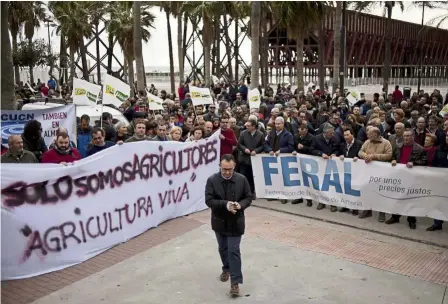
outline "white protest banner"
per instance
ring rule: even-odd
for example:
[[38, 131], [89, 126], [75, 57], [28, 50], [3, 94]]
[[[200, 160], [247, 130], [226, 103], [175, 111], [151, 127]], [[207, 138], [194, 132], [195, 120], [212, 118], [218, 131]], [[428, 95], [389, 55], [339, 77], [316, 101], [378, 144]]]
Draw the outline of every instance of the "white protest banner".
[[74, 78], [73, 83], [73, 94], [72, 96], [74, 105], [84, 105], [93, 106], [97, 104], [98, 96], [101, 90], [101, 86], [93, 84], [87, 81], [78, 78]]
[[26, 278], [62, 269], [82, 262], [118, 244], [126, 241], [170, 219], [206, 209], [204, 189], [208, 177], [219, 170], [220, 139], [218, 131], [209, 138], [190, 143], [145, 141], [114, 146], [68, 166], [55, 165], [42, 170], [39, 165], [2, 164], [1, 178], [2, 222], [2, 253], [1, 258], [2, 280]]
[[56, 107], [38, 110], [22, 110], [18, 111], [10, 110], [2, 110], [1, 115], [1, 125], [2, 143], [7, 146], [8, 137], [12, 135], [22, 135], [26, 123], [31, 120], [36, 120], [40, 122], [42, 126], [42, 136], [44, 139], [47, 146], [53, 143], [58, 127], [64, 127], [68, 130], [68, 134], [72, 141], [76, 142], [76, 111], [74, 105], [69, 105], [65, 106]]
[[351, 90], [349, 94], [348, 94], [346, 98], [349, 102], [350, 105], [352, 106], [361, 99], [361, 97], [360, 93], [356, 90]]
[[251, 157], [257, 197], [264, 198], [289, 199], [307, 198], [326, 204], [362, 210], [374, 210], [394, 214], [428, 217], [448, 221], [448, 192], [447, 188], [448, 170], [441, 168], [414, 167], [410, 169], [400, 164], [393, 168], [390, 163], [374, 162], [367, 164], [361, 159], [354, 163], [352, 158], [342, 161], [338, 158], [326, 160], [318, 157], [300, 154], [296, 156], [289, 154], [277, 156], [259, 155]]
[[443, 117], [447, 114], [448, 114], [448, 104], [446, 104], [439, 113], [439, 115]]
[[260, 93], [258, 89], [256, 88], [253, 89], [249, 91], [248, 92], [248, 96], [247, 98], [249, 102], [249, 105], [250, 109], [254, 108], [258, 109], [260, 107], [261, 101]]
[[130, 96], [130, 91], [131, 89], [129, 85], [116, 78], [112, 76], [107, 74], [105, 76], [103, 90], [103, 98], [102, 103], [103, 105], [112, 104], [117, 107], [120, 107], [123, 102]]
[[148, 105], [149, 109], [152, 110], [163, 110], [163, 100], [160, 98], [148, 92], [147, 91]]
[[191, 97], [192, 102], [194, 106], [202, 105], [213, 104], [213, 99], [211, 95], [210, 90], [207, 88], [201, 88], [193, 86], [190, 86], [189, 89]]

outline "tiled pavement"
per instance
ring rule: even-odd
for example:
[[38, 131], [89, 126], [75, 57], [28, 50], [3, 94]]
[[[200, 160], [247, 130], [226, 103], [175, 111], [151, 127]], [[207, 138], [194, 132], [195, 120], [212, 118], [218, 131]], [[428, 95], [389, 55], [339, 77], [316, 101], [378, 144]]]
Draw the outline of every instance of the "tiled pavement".
[[[354, 233], [354, 229], [340, 229], [335, 225], [323, 225], [318, 222], [311, 220], [306, 224], [298, 224], [293, 217], [257, 208], [250, 208], [247, 213], [246, 223], [248, 236], [256, 237], [315, 252], [331, 255], [357, 263], [400, 274], [442, 284], [448, 285], [448, 250], [440, 248], [409, 242], [397, 242], [391, 237], [386, 238], [372, 237], [365, 233]], [[196, 228], [204, 224], [209, 224], [210, 218], [210, 210], [183, 217], [168, 222], [108, 251], [81, 264], [56, 272], [28, 279], [2, 282], [2, 303], [18, 304], [31, 302], [53, 292], [155, 246]]]
[[1, 304], [19, 304], [32, 302], [42, 297], [102, 270], [169, 240], [194, 229], [203, 224], [188, 217], [184, 217], [169, 221], [134, 238], [80, 264], [58, 271], [27, 279], [17, 280], [2, 282], [1, 289]]

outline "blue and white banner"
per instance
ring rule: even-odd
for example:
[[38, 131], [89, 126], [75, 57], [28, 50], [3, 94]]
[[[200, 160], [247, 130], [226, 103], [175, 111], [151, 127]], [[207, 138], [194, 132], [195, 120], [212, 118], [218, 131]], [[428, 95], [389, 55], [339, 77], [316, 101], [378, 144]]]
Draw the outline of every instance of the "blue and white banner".
[[427, 217], [448, 221], [448, 170], [441, 168], [416, 167], [408, 168], [404, 165], [398, 164], [394, 167], [389, 163], [375, 162], [367, 164], [362, 160], [355, 162], [351, 159], [342, 160], [335, 158], [326, 160], [318, 157], [300, 154], [284, 154], [278, 157], [266, 155], [252, 156], [252, 165], [257, 197], [262, 198], [289, 199], [307, 198], [321, 203], [361, 210], [374, 210], [394, 214]]
[[22, 110], [18, 111], [8, 110], [2, 110], [1, 115], [1, 126], [2, 144], [7, 145], [9, 136], [22, 134], [26, 123], [31, 120], [36, 120], [40, 122], [42, 126], [42, 135], [47, 146], [53, 143], [56, 132], [59, 127], [65, 127], [68, 131], [71, 140], [76, 142], [76, 111], [74, 105], [69, 105], [63, 106], [39, 110]]

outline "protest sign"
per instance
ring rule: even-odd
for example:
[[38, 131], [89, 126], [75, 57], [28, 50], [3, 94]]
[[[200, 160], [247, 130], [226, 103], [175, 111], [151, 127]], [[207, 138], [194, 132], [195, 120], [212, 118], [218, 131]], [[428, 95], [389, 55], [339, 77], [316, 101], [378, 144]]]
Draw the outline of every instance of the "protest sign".
[[260, 107], [261, 99], [259, 90], [257, 88], [251, 89], [253, 90], [248, 91], [248, 97], [249, 105], [250, 109], [254, 108], [257, 109]]
[[160, 98], [148, 92], [147, 91], [148, 105], [149, 109], [152, 110], [163, 110], [163, 100]]
[[352, 106], [361, 99], [361, 97], [360, 93], [356, 90], [351, 90], [347, 96], [346, 95], [346, 99], [350, 102], [348, 103]]
[[74, 105], [84, 105], [93, 106], [97, 104], [98, 96], [101, 90], [101, 86], [93, 84], [87, 81], [78, 78], [74, 78], [73, 83], [73, 94], [72, 96]]
[[131, 89], [129, 85], [114, 77], [110, 75], [105, 75], [103, 90], [103, 98], [102, 103], [103, 105], [112, 104], [117, 107], [120, 107], [122, 103], [126, 101], [127, 98], [129, 98]]
[[207, 88], [201, 88], [193, 86], [190, 86], [189, 88], [192, 102], [194, 106], [202, 105], [213, 104], [213, 99], [211, 95], [210, 90]]
[[8, 137], [12, 135], [22, 135], [26, 123], [31, 120], [36, 120], [40, 122], [42, 126], [42, 136], [44, 139], [47, 146], [53, 143], [58, 127], [66, 127], [71, 140], [76, 142], [76, 113], [74, 105], [66, 105], [68, 106], [63, 106], [37, 110], [22, 110], [18, 111], [12, 110], [2, 110], [1, 115], [1, 124], [2, 144], [7, 145]]
[[448, 104], [446, 104], [439, 113], [440, 116], [443, 117], [448, 114]]
[[394, 214], [429, 217], [448, 221], [448, 194], [446, 181], [448, 180], [448, 170], [440, 168], [416, 167], [409, 169], [404, 165], [398, 164], [395, 168], [388, 163], [374, 161], [368, 164], [361, 160], [355, 162], [351, 159], [346, 159], [342, 161], [338, 158], [326, 160], [318, 157], [300, 154], [296, 156], [290, 154], [282, 155], [278, 157], [262, 155], [251, 157], [257, 197], [263, 198], [292, 199], [304, 198], [331, 205], [361, 210], [374, 210]]
[[39, 165], [2, 164], [1, 178], [2, 224], [2, 280], [26, 278], [62, 269], [82, 262], [118, 244], [128, 240], [167, 220], [206, 209], [204, 191], [207, 178], [219, 170], [220, 133], [216, 132], [210, 138], [188, 143], [170, 142], [163, 143], [147, 141], [114, 146], [68, 166], [57, 165], [47, 166], [42, 170]]

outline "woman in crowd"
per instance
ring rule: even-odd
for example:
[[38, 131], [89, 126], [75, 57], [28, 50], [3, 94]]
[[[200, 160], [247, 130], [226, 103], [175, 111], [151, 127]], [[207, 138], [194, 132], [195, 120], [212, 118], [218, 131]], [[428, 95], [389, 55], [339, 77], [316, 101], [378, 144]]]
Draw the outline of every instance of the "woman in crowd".
[[187, 138], [186, 142], [198, 141], [199, 140], [203, 138], [204, 134], [204, 129], [202, 127], [198, 126], [194, 128], [191, 136]]
[[179, 127], [175, 126], [171, 128], [169, 135], [169, 137], [171, 141], [175, 141], [180, 142], [182, 137], [182, 129]]
[[119, 141], [125, 141], [130, 137], [127, 133], [128, 130], [126, 124], [123, 122], [118, 122], [115, 127], [116, 129], [116, 134], [117, 134], [114, 141], [116, 143]]

